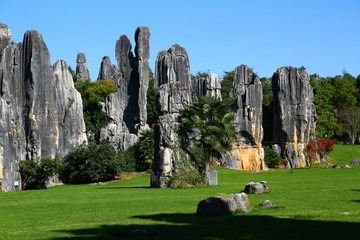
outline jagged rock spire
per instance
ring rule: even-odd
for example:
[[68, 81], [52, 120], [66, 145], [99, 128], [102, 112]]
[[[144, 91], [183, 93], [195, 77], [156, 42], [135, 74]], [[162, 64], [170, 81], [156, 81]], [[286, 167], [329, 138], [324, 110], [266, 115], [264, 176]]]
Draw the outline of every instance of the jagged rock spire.
[[85, 81], [90, 79], [88, 70], [86, 66], [86, 58], [84, 53], [81, 52], [77, 54], [76, 62], [77, 62], [76, 70], [76, 74], [79, 81]]
[[313, 90], [310, 84], [310, 77], [306, 71], [301, 71], [294, 67], [286, 66], [278, 69], [274, 74], [272, 78], [272, 82], [274, 101], [274, 122], [273, 131], [274, 141], [280, 145], [281, 151], [281, 156], [286, 162], [285, 167], [297, 168], [306, 166], [306, 160], [303, 152], [310, 137], [314, 135], [315, 131], [316, 111], [313, 102]]

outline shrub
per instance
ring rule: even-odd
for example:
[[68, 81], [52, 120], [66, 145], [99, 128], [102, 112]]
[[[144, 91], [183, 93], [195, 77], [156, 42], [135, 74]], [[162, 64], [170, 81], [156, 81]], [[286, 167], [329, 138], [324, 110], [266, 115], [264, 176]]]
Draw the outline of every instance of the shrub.
[[46, 183], [49, 179], [55, 175], [59, 168], [60, 164], [58, 159], [54, 159], [47, 157], [42, 157], [40, 162], [29, 160], [25, 160], [20, 162], [19, 167], [20, 165], [20, 172], [23, 184], [23, 189], [27, 190], [32, 189], [46, 189]]
[[137, 153], [136, 170], [139, 171], [145, 171], [151, 168], [152, 163], [154, 158], [154, 131], [155, 130], [151, 129], [146, 131], [141, 132], [141, 134], [139, 138], [139, 142], [136, 145]]
[[174, 188], [189, 188], [193, 187], [206, 186], [207, 182], [203, 179], [202, 175], [196, 170], [183, 170], [179, 172], [174, 174], [169, 180], [167, 184], [169, 187]]
[[98, 145], [94, 143], [89, 143], [89, 145], [82, 145], [72, 150], [69, 154], [64, 157], [63, 162], [63, 166], [60, 172], [60, 178], [64, 183], [71, 184], [76, 184], [97, 182], [113, 180], [117, 174], [120, 170], [120, 164], [116, 156], [116, 152], [114, 148], [109, 144], [105, 143]]
[[279, 154], [274, 151], [271, 147], [267, 146], [265, 146], [264, 149], [264, 159], [265, 163], [268, 167], [273, 168], [277, 167], [279, 162], [280, 156]]
[[125, 151], [118, 154], [119, 168], [120, 172], [132, 172], [136, 170], [137, 152], [137, 150], [135, 146], [134, 146], [132, 147], [131, 147]]
[[310, 139], [306, 147], [307, 149], [307, 153], [306, 158], [307, 156], [308, 163], [311, 167], [312, 163], [313, 163], [324, 160], [326, 157], [327, 153], [333, 150], [333, 147], [335, 143], [333, 140], [331, 140], [323, 138], [318, 138], [320, 139]]

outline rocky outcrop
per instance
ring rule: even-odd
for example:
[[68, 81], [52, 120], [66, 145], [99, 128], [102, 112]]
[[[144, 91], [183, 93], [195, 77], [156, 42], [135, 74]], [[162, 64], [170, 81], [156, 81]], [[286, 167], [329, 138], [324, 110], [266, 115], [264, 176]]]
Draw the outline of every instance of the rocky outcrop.
[[240, 65], [235, 70], [235, 75], [233, 83], [233, 87], [229, 95], [235, 99], [232, 105], [233, 111], [235, 112], [234, 121], [234, 126], [236, 134], [236, 140], [230, 153], [224, 155], [226, 167], [227, 166], [234, 169], [249, 170], [265, 170], [266, 166], [264, 162], [264, 152], [262, 146], [263, 131], [262, 122], [262, 86], [258, 76], [247, 65]]
[[8, 45], [11, 38], [11, 32], [9, 27], [5, 24], [0, 23], [0, 58], [1, 60], [2, 53], [6, 46]]
[[135, 50], [135, 57], [132, 51], [132, 46], [127, 36], [122, 35], [116, 43], [115, 55], [118, 62], [116, 69], [116, 80], [118, 89], [116, 93], [111, 94], [106, 100], [104, 105], [104, 109], [109, 119], [109, 124], [101, 130], [100, 137], [100, 141], [107, 141], [113, 144], [119, 150], [125, 150], [134, 145], [138, 140], [138, 136], [141, 131], [147, 129], [146, 100], [146, 96], [149, 78], [149, 43], [150, 33], [148, 27], [138, 27], [135, 36], [136, 45]]
[[41, 35], [36, 31], [29, 31], [25, 33], [23, 43], [9, 43], [3, 51], [0, 66], [1, 75], [0, 82], [0, 107], [1, 111], [0, 130], [0, 177], [2, 184], [2, 191], [8, 191], [17, 189], [21, 186], [21, 182], [18, 165], [21, 160], [28, 159], [36, 161], [43, 156], [53, 157], [57, 155], [63, 156], [71, 150], [74, 146], [87, 140], [85, 133], [85, 126], [82, 116], [82, 103], [80, 95], [74, 87], [71, 75], [68, 70], [66, 63], [60, 61], [53, 67], [50, 62], [50, 55]]
[[245, 212], [247, 212], [251, 211], [250, 202], [248, 197], [247, 194], [243, 193], [239, 193], [237, 194], [232, 194], [229, 196], [218, 196], [206, 199], [200, 201], [197, 207], [197, 214], [206, 215], [223, 215], [232, 213], [238, 210]]
[[77, 61], [76, 71], [77, 79], [80, 81], [85, 81], [90, 79], [90, 78], [87, 67], [86, 66], [86, 58], [84, 53], [81, 52], [77, 54], [77, 56], [76, 63]]
[[274, 121], [273, 131], [274, 141], [281, 147], [281, 156], [285, 161], [285, 167], [297, 168], [306, 166], [306, 161], [304, 151], [309, 140], [315, 133], [315, 122], [317, 117], [313, 101], [313, 90], [310, 84], [310, 79], [308, 73], [305, 71], [301, 71], [294, 67], [286, 66], [278, 69], [274, 74], [272, 78], [272, 82], [274, 101]]
[[110, 58], [108, 56], [104, 56], [106, 57], [103, 57], [100, 67], [99, 75], [98, 76], [97, 80], [116, 80], [117, 74], [116, 69], [116, 65], [113, 65], [111, 62]]
[[221, 86], [218, 75], [213, 73], [211, 73], [204, 77], [196, 78], [191, 82], [192, 86], [191, 85], [193, 99], [194, 101], [195, 96], [198, 97], [208, 96], [214, 98], [222, 100], [221, 91]]
[[155, 157], [153, 165], [153, 172], [151, 178], [151, 186], [160, 188], [167, 187], [167, 182], [183, 165], [187, 160], [187, 156], [181, 149], [181, 139], [178, 133], [180, 125], [178, 118], [184, 108], [183, 105], [191, 103], [191, 96], [189, 86], [191, 75], [190, 76], [189, 60], [185, 49], [178, 45], [174, 45], [167, 51], [163, 50], [158, 53], [156, 61], [156, 84], [158, 88], [157, 105], [159, 113], [155, 130]]

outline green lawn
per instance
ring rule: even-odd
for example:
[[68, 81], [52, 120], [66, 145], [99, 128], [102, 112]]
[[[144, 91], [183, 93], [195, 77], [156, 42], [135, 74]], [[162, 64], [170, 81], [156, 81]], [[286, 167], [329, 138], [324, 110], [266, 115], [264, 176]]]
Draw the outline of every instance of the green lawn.
[[[149, 175], [139, 173], [135, 178], [99, 185], [56, 186], [45, 190], [0, 193], [0, 239], [146, 239], [303, 239], [357, 239], [360, 233], [360, 165], [349, 168], [280, 169], [257, 173], [224, 169], [219, 169], [219, 186], [203, 188], [185, 189], [149, 189]], [[225, 216], [195, 216], [197, 203], [202, 199], [220, 194], [227, 194], [241, 192], [247, 182], [267, 180], [271, 193], [249, 196], [253, 209], [250, 213]], [[344, 164], [355, 158], [360, 156], [360, 146], [337, 146], [331, 156], [334, 158], [333, 163]], [[280, 207], [264, 209], [257, 207], [258, 203], [267, 199], [277, 202]], [[133, 229], [147, 229], [149, 233], [132, 234]]]

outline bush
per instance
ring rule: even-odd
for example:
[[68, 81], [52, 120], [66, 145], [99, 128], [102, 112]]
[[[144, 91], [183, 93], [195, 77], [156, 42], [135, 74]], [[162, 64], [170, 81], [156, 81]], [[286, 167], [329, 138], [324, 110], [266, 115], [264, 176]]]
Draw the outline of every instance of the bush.
[[20, 165], [20, 172], [23, 184], [23, 189], [27, 190], [32, 189], [46, 189], [46, 182], [52, 177], [56, 174], [59, 168], [60, 164], [58, 159], [52, 159], [48, 157], [42, 157], [40, 162], [29, 160], [25, 160], [20, 162], [19, 167]]
[[137, 150], [135, 146], [134, 146], [132, 147], [131, 147], [125, 151], [118, 154], [119, 168], [120, 172], [134, 172], [136, 169], [137, 154]]
[[280, 155], [274, 151], [271, 147], [267, 146], [265, 146], [264, 149], [264, 160], [266, 165], [271, 168], [276, 168], [278, 165], [280, 157]]
[[120, 166], [115, 149], [110, 145], [106, 143], [99, 145], [93, 143], [89, 143], [89, 145], [82, 145], [72, 150], [69, 154], [64, 157], [63, 162], [63, 166], [60, 172], [60, 178], [64, 183], [71, 184], [76, 184], [97, 182], [113, 180], [117, 174], [120, 170]]
[[196, 170], [183, 170], [179, 172], [174, 174], [169, 180], [167, 184], [169, 187], [174, 188], [188, 188], [195, 187], [206, 186], [207, 182], [203, 179], [202, 175]]
[[310, 139], [306, 147], [307, 149], [307, 153], [306, 158], [307, 156], [308, 163], [310, 166], [314, 163], [321, 161], [323, 161], [326, 157], [327, 153], [333, 150], [333, 147], [335, 143], [333, 140], [331, 140], [323, 138], [318, 138], [320, 139]]
[[136, 151], [138, 156], [136, 156], [137, 161], [136, 162], [136, 170], [139, 171], [146, 171], [150, 169], [153, 162], [154, 156], [154, 131], [155, 130], [151, 129], [146, 131], [141, 132], [141, 134], [139, 138], [139, 142], [137, 143], [135, 147], [137, 151]]

